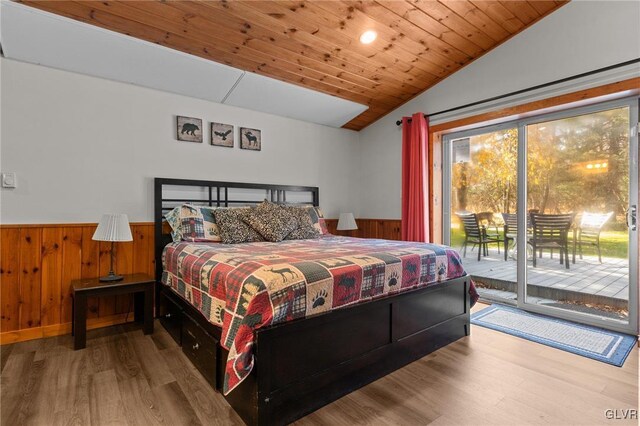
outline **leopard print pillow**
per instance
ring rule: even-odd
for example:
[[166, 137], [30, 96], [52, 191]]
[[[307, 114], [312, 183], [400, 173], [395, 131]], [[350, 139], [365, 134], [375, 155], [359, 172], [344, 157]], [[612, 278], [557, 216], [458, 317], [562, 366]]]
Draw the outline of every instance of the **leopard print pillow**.
[[298, 218], [283, 206], [266, 201], [259, 205], [248, 215], [243, 220], [268, 241], [277, 242], [281, 241], [287, 237], [292, 231], [298, 227]]
[[252, 208], [240, 208], [218, 209], [214, 212], [215, 219], [220, 229], [220, 237], [223, 243], [228, 244], [232, 244], [250, 242], [264, 241], [263, 237], [251, 227], [244, 222], [244, 218], [251, 214]]
[[309, 208], [302, 206], [286, 206], [285, 208], [295, 216], [298, 221], [298, 225], [286, 238], [286, 240], [311, 239], [319, 238], [320, 232], [314, 225], [314, 224], [309, 213]]

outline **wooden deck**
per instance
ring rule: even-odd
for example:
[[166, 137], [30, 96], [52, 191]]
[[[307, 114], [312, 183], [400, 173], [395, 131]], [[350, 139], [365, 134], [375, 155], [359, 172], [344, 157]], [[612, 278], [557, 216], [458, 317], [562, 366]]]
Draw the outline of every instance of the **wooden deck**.
[[[562, 290], [589, 294], [628, 301], [629, 293], [629, 267], [627, 259], [611, 258], [602, 258], [601, 264], [596, 256], [584, 256], [583, 260], [576, 256], [576, 264], [571, 263], [568, 270], [560, 264], [557, 253], [552, 260], [548, 252], [544, 252], [543, 257], [537, 259], [537, 268], [532, 267], [532, 262], [528, 260], [528, 284]], [[512, 257], [505, 261], [503, 252], [499, 255], [494, 247], [490, 247], [488, 257], [482, 257], [481, 261], [477, 262], [477, 252], [467, 251], [467, 255], [463, 260], [463, 265], [469, 274], [477, 277], [516, 283], [516, 262]]]

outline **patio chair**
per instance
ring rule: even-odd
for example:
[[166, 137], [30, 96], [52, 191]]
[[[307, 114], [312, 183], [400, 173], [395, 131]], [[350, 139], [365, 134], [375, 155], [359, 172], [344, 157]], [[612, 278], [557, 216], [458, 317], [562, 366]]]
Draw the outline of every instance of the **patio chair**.
[[463, 257], [466, 257], [466, 249], [468, 244], [471, 243], [472, 247], [478, 246], [478, 261], [481, 261], [481, 255], [488, 256], [488, 244], [492, 243], [496, 243], [498, 247], [498, 253], [500, 253], [500, 246], [501, 240], [499, 235], [495, 234], [489, 234], [484, 226], [480, 226], [477, 215], [473, 213], [468, 214], [464, 213], [456, 213], [456, 215], [460, 220], [463, 225], [465, 235], [465, 239], [462, 246], [463, 253]]
[[498, 224], [495, 222], [494, 213], [489, 211], [484, 211], [486, 212], [481, 212], [477, 213], [478, 220], [479, 224], [485, 226], [485, 228], [489, 228], [490, 227], [495, 229], [495, 234], [499, 234]]
[[504, 232], [503, 236], [504, 246], [504, 260], [507, 261], [508, 259], [508, 255], [509, 245], [510, 241], [516, 240], [517, 236], [517, 214], [502, 213], [504, 224]]
[[[600, 234], [604, 226], [609, 220], [613, 216], [614, 212], [602, 213], [595, 213], [583, 212], [577, 231], [577, 243], [580, 259], [583, 259], [582, 245], [584, 244], [596, 247], [598, 254], [599, 263], [602, 263], [601, 257], [600, 240]], [[574, 255], [575, 253], [575, 245], [574, 247]]]
[[[504, 223], [504, 232], [503, 236], [505, 256], [504, 257], [505, 261], [509, 260], [508, 259], [508, 255], [509, 245], [511, 241], [516, 241], [518, 232], [518, 228], [517, 213], [501, 213]], [[527, 217], [527, 235], [530, 236], [531, 222], [531, 217], [529, 214]]]
[[560, 264], [564, 264], [567, 269], [569, 269], [569, 260], [568, 233], [572, 225], [575, 215], [574, 213], [566, 214], [550, 214], [530, 213], [533, 230], [532, 236], [527, 239], [533, 250], [533, 266], [536, 267], [536, 253], [544, 249], [558, 249], [560, 253]]

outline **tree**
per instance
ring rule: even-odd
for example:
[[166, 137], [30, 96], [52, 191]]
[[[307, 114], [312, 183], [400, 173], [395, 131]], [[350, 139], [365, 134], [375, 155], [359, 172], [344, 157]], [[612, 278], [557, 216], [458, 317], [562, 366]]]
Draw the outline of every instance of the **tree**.
[[[628, 168], [629, 130], [629, 109], [626, 107], [527, 126], [527, 180], [528, 208], [550, 213], [591, 211], [596, 212], [613, 211], [620, 216], [628, 204], [629, 181]], [[504, 212], [515, 212], [517, 199], [517, 161], [518, 129], [506, 130], [478, 135], [470, 138], [470, 161], [452, 165], [452, 199], [454, 211], [462, 210]]]

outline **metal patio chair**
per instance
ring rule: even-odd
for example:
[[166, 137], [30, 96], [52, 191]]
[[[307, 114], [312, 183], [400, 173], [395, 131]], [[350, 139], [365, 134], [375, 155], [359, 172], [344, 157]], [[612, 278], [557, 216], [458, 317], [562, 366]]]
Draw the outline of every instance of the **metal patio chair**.
[[473, 213], [456, 213], [456, 215], [460, 220], [463, 225], [465, 236], [462, 248], [463, 252], [463, 257], [466, 257], [466, 249], [468, 244], [471, 243], [472, 247], [478, 246], [478, 261], [481, 261], [481, 255], [488, 256], [488, 244], [492, 243], [496, 243], [498, 248], [498, 253], [500, 253], [500, 245], [502, 241], [499, 235], [495, 234], [489, 234], [484, 226], [480, 226], [477, 214]]
[[[580, 259], [583, 258], [582, 244], [596, 247], [599, 261], [602, 264], [600, 244], [600, 234], [604, 226], [610, 219], [613, 216], [614, 212], [602, 213], [596, 213], [584, 212], [581, 217], [580, 223], [577, 229], [577, 243]], [[574, 247], [574, 256], [575, 254], [575, 245]]]
[[536, 267], [536, 253], [540, 252], [544, 249], [559, 250], [560, 254], [560, 264], [564, 264], [567, 269], [569, 269], [569, 249], [568, 234], [572, 225], [575, 215], [574, 213], [566, 214], [550, 214], [530, 213], [533, 230], [532, 236], [527, 239], [533, 250], [533, 266]]
[[[517, 213], [501, 213], [503, 219], [504, 225], [503, 238], [505, 255], [503, 260], [508, 261], [508, 256], [509, 246], [512, 241], [517, 241], [518, 228]], [[531, 235], [531, 218], [530, 213], [527, 217], [527, 236], [530, 237]]]

